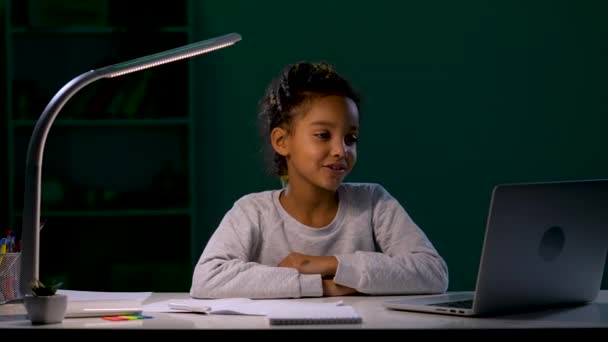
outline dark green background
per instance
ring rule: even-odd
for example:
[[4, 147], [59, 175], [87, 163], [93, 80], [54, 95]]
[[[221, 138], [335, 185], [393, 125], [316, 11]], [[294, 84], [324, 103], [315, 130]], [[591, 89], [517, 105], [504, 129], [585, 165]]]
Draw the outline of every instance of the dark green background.
[[600, 178], [608, 176], [608, 163], [605, 157], [607, 113], [607, 1], [326, 1], [316, 0], [301, 2], [269, 1], [208, 1], [200, 5], [198, 26], [201, 37], [239, 31], [244, 40], [228, 50], [200, 58], [200, 108], [199, 152], [204, 153], [200, 168], [200, 237], [206, 237], [235, 199], [246, 193], [277, 186], [277, 181], [263, 176], [255, 125], [256, 103], [268, 81], [286, 64], [300, 60], [328, 60], [364, 93], [358, 166], [348, 180], [380, 182], [398, 198], [446, 259], [450, 268], [450, 290], [474, 289], [491, 190], [496, 183]]
[[[491, 191], [497, 183], [604, 178], [608, 175], [604, 133], [607, 121], [608, 1], [354, 1], [313, 0], [296, 2], [282, 1], [217, 1], [193, 1], [190, 15], [195, 41], [238, 31], [244, 39], [235, 46], [193, 59], [193, 104], [196, 128], [195, 230], [190, 241], [195, 262], [207, 240], [233, 202], [244, 194], [278, 187], [279, 181], [265, 174], [260, 153], [261, 142], [255, 126], [256, 104], [268, 82], [287, 64], [302, 60], [325, 60], [333, 64], [361, 90], [363, 98], [358, 164], [348, 181], [379, 182], [395, 196], [434, 243], [450, 267], [450, 290], [470, 290], [474, 288]], [[604, 273], [603, 288], [608, 288], [608, 272]], [[178, 283], [175, 289], [182, 290], [189, 285]]]

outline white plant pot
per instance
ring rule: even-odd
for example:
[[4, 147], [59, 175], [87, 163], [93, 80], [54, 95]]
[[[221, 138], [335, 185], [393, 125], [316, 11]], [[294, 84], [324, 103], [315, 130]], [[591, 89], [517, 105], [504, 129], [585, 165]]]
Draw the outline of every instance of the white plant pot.
[[57, 294], [50, 296], [36, 296], [27, 294], [24, 298], [24, 304], [29, 318], [32, 324], [49, 324], [62, 322], [65, 316], [67, 308], [67, 295]]

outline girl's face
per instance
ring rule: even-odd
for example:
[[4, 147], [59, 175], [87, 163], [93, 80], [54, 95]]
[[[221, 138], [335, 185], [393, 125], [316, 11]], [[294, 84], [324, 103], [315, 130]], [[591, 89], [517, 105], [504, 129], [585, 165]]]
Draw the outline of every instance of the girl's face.
[[336, 191], [339, 186], [355, 165], [357, 157], [357, 144], [359, 125], [359, 113], [356, 105], [350, 98], [339, 96], [320, 96], [311, 98], [309, 103], [304, 103], [302, 111], [294, 116], [290, 130], [286, 135], [284, 143], [285, 151], [284, 155], [287, 161], [289, 181], [291, 185], [308, 185], [330, 191]]

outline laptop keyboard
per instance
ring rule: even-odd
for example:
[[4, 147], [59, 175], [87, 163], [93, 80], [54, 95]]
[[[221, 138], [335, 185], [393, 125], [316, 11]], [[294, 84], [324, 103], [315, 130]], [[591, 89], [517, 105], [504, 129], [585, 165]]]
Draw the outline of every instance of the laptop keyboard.
[[469, 300], [455, 301], [438, 303], [430, 304], [428, 305], [435, 306], [446, 307], [455, 308], [459, 308], [472, 309], [473, 300], [471, 299]]

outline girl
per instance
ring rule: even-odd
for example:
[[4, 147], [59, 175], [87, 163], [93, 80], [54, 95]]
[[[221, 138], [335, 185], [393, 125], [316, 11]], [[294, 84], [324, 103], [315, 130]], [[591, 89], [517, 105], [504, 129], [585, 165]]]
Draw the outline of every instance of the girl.
[[356, 163], [359, 131], [359, 97], [348, 82], [329, 64], [303, 62], [287, 66], [278, 78], [272, 81], [260, 102], [259, 116], [263, 132], [271, 148], [274, 174], [284, 180], [284, 188], [245, 195], [234, 203], [208, 242], [194, 271], [190, 295], [196, 298], [246, 297], [251, 298], [289, 298], [348, 295], [357, 293], [372, 294], [406, 294], [439, 293], [446, 291], [448, 284], [447, 265], [426, 236], [412, 220], [401, 205], [380, 184], [364, 183], [342, 183]]

